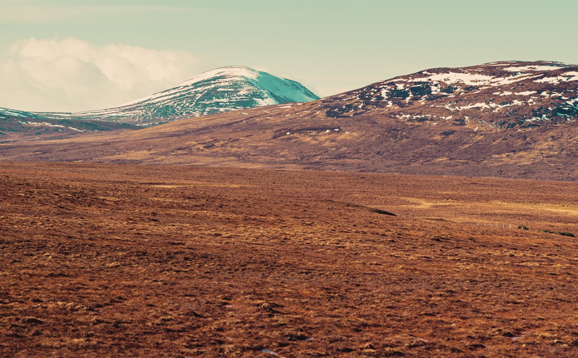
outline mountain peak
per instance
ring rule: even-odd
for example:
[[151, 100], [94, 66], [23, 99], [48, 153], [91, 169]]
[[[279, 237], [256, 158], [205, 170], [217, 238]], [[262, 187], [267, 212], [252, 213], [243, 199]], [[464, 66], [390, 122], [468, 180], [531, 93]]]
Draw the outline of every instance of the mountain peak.
[[179, 86], [185, 86], [197, 83], [203, 81], [218, 77], [243, 78], [249, 78], [256, 79], [259, 75], [263, 73], [251, 68], [246, 66], [236, 65], [227, 66], [218, 68], [212, 70], [206, 71], [178, 85]]

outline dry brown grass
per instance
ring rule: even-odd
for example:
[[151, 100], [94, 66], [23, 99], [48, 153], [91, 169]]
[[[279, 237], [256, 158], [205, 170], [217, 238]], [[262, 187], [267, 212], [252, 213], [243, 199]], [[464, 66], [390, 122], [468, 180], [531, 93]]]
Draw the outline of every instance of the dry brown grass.
[[[573, 238], [541, 232], [545, 230], [578, 233], [577, 217], [578, 184], [568, 183], [360, 174], [80, 164], [0, 163], [0, 356], [13, 357], [194, 357], [274, 357], [273, 353], [286, 357], [574, 357], [578, 355], [578, 323], [576, 316], [578, 242]], [[396, 217], [375, 213], [374, 208], [394, 212]], [[519, 225], [529, 226], [530, 230], [515, 229]]]

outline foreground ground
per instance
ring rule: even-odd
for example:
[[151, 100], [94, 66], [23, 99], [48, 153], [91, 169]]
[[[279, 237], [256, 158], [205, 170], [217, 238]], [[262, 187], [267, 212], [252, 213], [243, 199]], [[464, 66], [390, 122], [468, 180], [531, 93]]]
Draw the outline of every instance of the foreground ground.
[[569, 234], [578, 232], [578, 183], [334, 173], [78, 164], [0, 163], [0, 357], [15, 357], [383, 357], [578, 357], [578, 276], [578, 241]]

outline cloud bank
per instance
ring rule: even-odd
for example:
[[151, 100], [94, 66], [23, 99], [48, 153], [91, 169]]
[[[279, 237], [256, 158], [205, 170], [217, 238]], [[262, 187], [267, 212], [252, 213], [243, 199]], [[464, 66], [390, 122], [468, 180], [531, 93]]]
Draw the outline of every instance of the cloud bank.
[[17, 41], [0, 53], [0, 107], [34, 111], [63, 111], [67, 112], [106, 108], [120, 105], [176, 85], [199, 73], [199, 61], [195, 55], [187, 51], [171, 50], [155, 50], [121, 44], [113, 44], [98, 46], [76, 38], [56, 39], [42, 39], [30, 38]]

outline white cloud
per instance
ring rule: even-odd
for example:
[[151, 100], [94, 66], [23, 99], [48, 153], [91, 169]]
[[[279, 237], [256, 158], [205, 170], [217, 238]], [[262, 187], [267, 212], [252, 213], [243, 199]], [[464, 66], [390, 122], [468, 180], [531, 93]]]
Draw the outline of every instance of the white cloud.
[[199, 61], [195, 55], [187, 51], [171, 50], [155, 50], [121, 44], [113, 44], [98, 46], [75, 38], [57, 39], [42, 39], [31, 38], [18, 41], [0, 53], [0, 107], [36, 111], [76, 111], [106, 108], [123, 104], [171, 87], [186, 80], [199, 72]]

